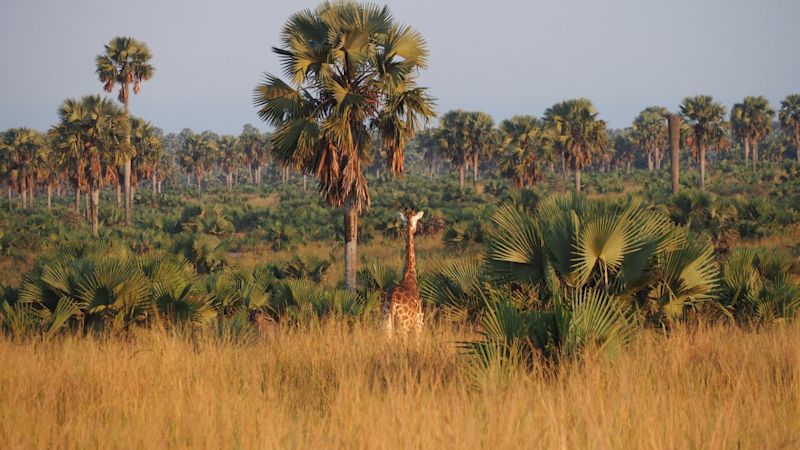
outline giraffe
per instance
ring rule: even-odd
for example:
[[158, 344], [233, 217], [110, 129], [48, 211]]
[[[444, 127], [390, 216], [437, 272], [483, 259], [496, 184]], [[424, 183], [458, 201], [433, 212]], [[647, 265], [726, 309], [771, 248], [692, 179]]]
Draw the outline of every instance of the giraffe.
[[406, 227], [406, 263], [402, 281], [387, 293], [382, 304], [382, 314], [386, 333], [391, 337], [394, 333], [395, 324], [399, 327], [404, 336], [413, 330], [417, 338], [421, 334], [423, 323], [422, 303], [420, 299], [416, 273], [414, 238], [418, 220], [424, 215], [423, 211], [417, 212], [408, 209], [403, 213], [399, 213]]

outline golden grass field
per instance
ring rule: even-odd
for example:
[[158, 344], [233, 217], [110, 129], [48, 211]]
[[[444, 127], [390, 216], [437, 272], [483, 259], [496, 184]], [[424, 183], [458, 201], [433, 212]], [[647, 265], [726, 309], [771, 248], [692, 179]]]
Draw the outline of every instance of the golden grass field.
[[678, 329], [668, 337], [650, 332], [640, 334], [627, 351], [612, 361], [591, 357], [563, 364], [549, 373], [517, 374], [509, 379], [487, 372], [472, 377], [454, 343], [468, 335], [438, 324], [429, 328], [420, 344], [388, 344], [375, 326], [367, 324], [350, 327], [330, 321], [309, 328], [279, 329], [242, 344], [221, 343], [208, 336], [190, 337], [145, 329], [127, 338], [64, 337], [53, 342], [0, 340], [0, 442], [4, 449], [51, 448], [207, 448], [211, 449], [330, 448], [363, 449], [384, 448], [600, 448], [754, 448], [800, 448], [800, 325], [781, 325], [762, 331], [744, 331], [731, 327]]

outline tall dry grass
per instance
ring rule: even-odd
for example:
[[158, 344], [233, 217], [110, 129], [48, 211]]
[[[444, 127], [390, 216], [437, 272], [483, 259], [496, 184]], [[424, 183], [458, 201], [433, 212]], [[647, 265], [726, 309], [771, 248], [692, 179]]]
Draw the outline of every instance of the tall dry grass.
[[511, 381], [490, 373], [471, 379], [453, 343], [465, 335], [442, 327], [430, 330], [419, 345], [386, 344], [378, 330], [369, 326], [347, 327], [331, 322], [310, 329], [278, 330], [246, 344], [219, 343], [209, 336], [191, 338], [147, 330], [128, 339], [65, 338], [54, 342], [15, 342], [0, 337], [0, 446], [7, 449], [34, 448], [474, 448], [800, 448], [800, 327], [795, 324], [754, 333], [728, 328], [676, 332], [667, 338], [651, 333], [640, 334], [627, 352], [612, 361], [593, 358], [567, 363], [551, 374], [519, 375]]

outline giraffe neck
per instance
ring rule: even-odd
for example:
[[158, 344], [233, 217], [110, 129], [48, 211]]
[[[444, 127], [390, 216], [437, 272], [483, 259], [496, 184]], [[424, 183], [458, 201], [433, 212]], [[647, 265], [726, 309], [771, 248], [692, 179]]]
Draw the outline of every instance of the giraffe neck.
[[403, 283], [411, 283], [416, 284], [417, 281], [416, 276], [416, 265], [415, 261], [414, 238], [411, 228], [407, 228], [406, 241], [406, 262], [403, 280]]

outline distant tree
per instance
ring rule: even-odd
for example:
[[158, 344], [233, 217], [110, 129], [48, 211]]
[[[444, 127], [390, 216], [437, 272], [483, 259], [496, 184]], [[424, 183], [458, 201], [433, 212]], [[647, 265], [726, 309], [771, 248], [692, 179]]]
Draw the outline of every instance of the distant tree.
[[681, 114], [692, 129], [693, 137], [692, 142], [696, 157], [699, 162], [700, 170], [700, 191], [704, 190], [705, 186], [706, 153], [715, 141], [719, 142], [727, 123], [725, 121], [725, 109], [723, 105], [714, 101], [711, 96], [701, 95], [685, 98], [680, 107]]
[[641, 148], [645, 151], [647, 158], [648, 170], [653, 172], [653, 169], [660, 170], [663, 157], [663, 151], [667, 145], [667, 129], [666, 118], [669, 111], [665, 108], [658, 106], [650, 106], [644, 110], [634, 119], [632, 127], [633, 132], [633, 136]]
[[29, 208], [28, 199], [30, 195], [30, 206], [33, 207], [33, 201], [32, 194], [38, 168], [41, 158], [40, 153], [44, 150], [45, 143], [43, 135], [35, 130], [27, 128], [12, 128], [3, 133], [0, 143], [0, 149], [3, 161], [5, 182], [8, 187], [17, 190], [20, 195], [22, 208]]
[[541, 120], [532, 116], [515, 116], [500, 123], [499, 129], [503, 147], [503, 151], [500, 157], [500, 168], [504, 176], [511, 177], [515, 187], [522, 187], [529, 188], [541, 179], [542, 175], [541, 160], [542, 150], [545, 145], [542, 132], [543, 125]]
[[[138, 94], [141, 82], [151, 79], [154, 73], [154, 68], [150, 62], [151, 54], [147, 45], [130, 37], [114, 37], [104, 48], [104, 53], [96, 56], [96, 72], [100, 81], [104, 84], [104, 90], [111, 93], [117, 84], [119, 88], [118, 100], [124, 105], [124, 114], [128, 118], [129, 112], [130, 89], [133, 89], [134, 94]], [[131, 188], [131, 156], [124, 161], [125, 219], [125, 223], [128, 227], [131, 223], [131, 211], [133, 199]], [[125, 140], [130, 148], [131, 142], [129, 135]]]
[[731, 110], [730, 119], [731, 127], [734, 137], [743, 144], [745, 152], [745, 163], [749, 161], [751, 147], [752, 149], [752, 165], [754, 171], [758, 162], [758, 148], [760, 143], [768, 136], [771, 131], [771, 127], [775, 112], [770, 106], [768, 100], [762, 96], [754, 97], [749, 96], [744, 98], [743, 102], [735, 104]]
[[609, 134], [610, 143], [614, 150], [614, 163], [618, 167], [624, 167], [627, 173], [629, 173], [637, 155], [638, 146], [635, 141], [632, 128], [628, 128], [620, 130], [615, 130]]
[[199, 134], [195, 134], [189, 130], [185, 130], [181, 133], [182, 137], [182, 146], [179, 153], [178, 158], [179, 163], [187, 174], [194, 175], [195, 179], [196, 187], [199, 196], [202, 190], [202, 181], [205, 175], [210, 169], [214, 163], [219, 146], [217, 135], [209, 131], [205, 131]]
[[98, 236], [100, 191], [107, 180], [114, 177], [119, 161], [126, 157], [130, 159], [133, 153], [131, 146], [126, 143], [130, 136], [130, 121], [124, 111], [110, 101], [96, 95], [86, 96], [79, 100], [68, 99], [63, 102], [58, 111], [59, 122], [49, 132], [56, 149], [61, 150], [77, 160], [67, 164], [76, 170], [76, 187], [88, 189], [91, 194], [90, 215], [93, 235]]
[[479, 177], [480, 159], [483, 157], [491, 156], [491, 152], [497, 142], [497, 133], [494, 127], [494, 120], [489, 114], [478, 111], [467, 113], [465, 124], [467, 137], [470, 143], [469, 154], [473, 171], [473, 186], [475, 186]]
[[144, 120], [139, 118], [133, 117], [131, 120], [131, 139], [133, 148], [135, 152], [135, 156], [132, 161], [133, 177], [133, 184], [136, 185], [136, 180], [149, 179], [151, 183], [152, 194], [157, 194], [158, 172], [159, 163], [164, 156], [164, 150], [162, 140], [163, 131]]
[[219, 162], [225, 173], [226, 177], [226, 184], [228, 192], [232, 191], [235, 173], [244, 160], [244, 155], [241, 151], [240, 143], [238, 138], [230, 135], [224, 135], [218, 138], [219, 150], [218, 148]]
[[254, 184], [261, 185], [263, 168], [269, 160], [270, 152], [270, 147], [269, 136], [262, 133], [252, 125], [246, 123], [239, 138], [239, 142], [242, 148], [244, 159], [252, 175], [251, 177]]
[[465, 185], [465, 171], [468, 164], [471, 150], [471, 143], [467, 126], [468, 112], [461, 110], [455, 110], [445, 113], [440, 119], [440, 129], [439, 131], [440, 143], [450, 161], [459, 172], [459, 178], [460, 188], [463, 192]]
[[792, 137], [796, 152], [796, 159], [800, 162], [800, 94], [794, 94], [786, 97], [781, 103], [781, 108], [779, 114], [779, 119], [782, 127], [785, 133]]
[[584, 98], [563, 101], [552, 106], [545, 111], [545, 122], [548, 129], [548, 139], [564, 151], [566, 159], [570, 161], [575, 174], [575, 193], [581, 193], [581, 171], [584, 166], [591, 163], [593, 155], [608, 144], [605, 121], [597, 118], [597, 112], [591, 102]]

